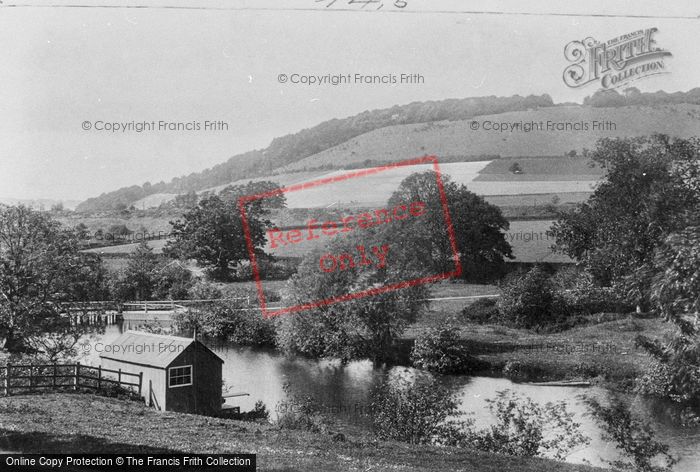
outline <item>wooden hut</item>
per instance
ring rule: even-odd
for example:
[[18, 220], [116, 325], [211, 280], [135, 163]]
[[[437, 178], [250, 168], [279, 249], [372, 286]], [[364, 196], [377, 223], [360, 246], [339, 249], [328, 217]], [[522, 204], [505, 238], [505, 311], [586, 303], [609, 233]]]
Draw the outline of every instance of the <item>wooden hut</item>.
[[127, 331], [116, 340], [105, 347], [100, 356], [103, 368], [138, 374], [143, 373], [142, 395], [148, 404], [162, 410], [217, 416], [221, 412], [222, 398], [222, 370], [223, 360], [198, 340], [188, 338], [153, 334], [134, 331]]

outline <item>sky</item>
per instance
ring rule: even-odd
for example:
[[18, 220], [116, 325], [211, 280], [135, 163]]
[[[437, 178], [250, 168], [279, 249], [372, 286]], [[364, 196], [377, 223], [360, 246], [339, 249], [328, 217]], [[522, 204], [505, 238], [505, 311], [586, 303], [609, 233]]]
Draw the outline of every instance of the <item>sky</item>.
[[[563, 54], [565, 44], [588, 37], [605, 40], [640, 29], [657, 27], [656, 43], [673, 54], [668, 61], [670, 73], [640, 80], [633, 84], [643, 91], [686, 91], [700, 85], [700, 62], [695, 45], [700, 41], [700, 6], [690, 2], [569, 2], [475, 1], [407, 0], [407, 7], [398, 9], [388, 0], [380, 11], [348, 4], [349, 0], [333, 0], [237, 1], [131, 0], [120, 5], [193, 6], [197, 8], [57, 8], [44, 5], [106, 5], [92, 1], [9, 2], [0, 5], [0, 59], [0, 198], [84, 199], [124, 186], [163, 181], [208, 168], [240, 153], [266, 147], [273, 138], [311, 127], [325, 120], [350, 116], [365, 111], [418, 101], [477, 96], [548, 94], [557, 102], [581, 102], [596, 87], [568, 88], [561, 79], [567, 63]], [[419, 84], [370, 84], [313, 85], [289, 83], [293, 75], [357, 74], [421, 74], [425, 80]], [[97, 130], [98, 123], [159, 122], [202, 123], [224, 121], [229, 129], [129, 132]], [[287, 83], [280, 83], [280, 74], [287, 74]]]

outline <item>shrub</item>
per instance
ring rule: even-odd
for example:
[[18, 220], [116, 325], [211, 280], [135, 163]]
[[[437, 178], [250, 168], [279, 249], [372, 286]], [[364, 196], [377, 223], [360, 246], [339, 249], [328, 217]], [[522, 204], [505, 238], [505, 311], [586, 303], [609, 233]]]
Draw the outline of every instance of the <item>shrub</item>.
[[523, 362], [515, 360], [509, 360], [504, 364], [502, 371], [504, 376], [514, 381], [527, 381], [542, 380], [548, 378], [551, 374], [551, 369], [539, 364], [541, 361], [537, 360], [527, 362]]
[[[644, 472], [663, 472], [670, 471], [672, 467], [678, 460], [669, 454], [669, 446], [656, 441], [654, 432], [649, 424], [633, 416], [629, 409], [619, 397], [612, 396], [609, 406], [602, 406], [598, 400], [588, 397], [583, 398], [584, 402], [588, 408], [588, 414], [596, 420], [603, 430], [603, 440], [614, 442], [627, 460], [607, 461], [614, 469], [623, 471]], [[665, 461], [665, 466], [659, 465], [658, 460], [660, 458]]]
[[197, 280], [192, 287], [190, 287], [188, 294], [188, 299], [199, 300], [205, 300], [218, 299], [223, 297], [222, 293], [220, 289], [215, 285], [209, 282]]
[[287, 398], [285, 402], [278, 404], [276, 410], [278, 414], [277, 421], [278, 426], [284, 429], [301, 430], [319, 433], [324, 433], [328, 432], [333, 423], [331, 419], [322, 413], [322, 405], [310, 395], [303, 396], [292, 393], [290, 383], [284, 383], [283, 388]]
[[244, 421], [255, 421], [262, 420], [266, 422], [269, 419], [270, 413], [267, 409], [266, 405], [262, 401], [258, 400], [255, 404], [253, 410], [239, 413], [235, 413], [231, 415], [232, 419]]
[[578, 446], [586, 444], [591, 440], [580, 432], [580, 424], [573, 421], [573, 414], [567, 411], [565, 402], [547, 403], [543, 406], [536, 403], [527, 397], [523, 398], [509, 391], [499, 391], [495, 400], [491, 399], [487, 400], [490, 410], [497, 417], [497, 422], [489, 428], [469, 434], [467, 443], [480, 450], [501, 454], [529, 457], [550, 455], [559, 460], [563, 460], [571, 450]]
[[415, 340], [411, 355], [412, 364], [417, 368], [444, 374], [462, 374], [470, 372], [476, 367], [477, 361], [467, 351], [466, 347], [459, 337], [458, 329], [454, 327], [433, 328]]
[[497, 306], [496, 307], [497, 301], [495, 298], [480, 298], [463, 309], [461, 313], [463, 318], [472, 322], [481, 324], [488, 323], [497, 322], [499, 318], [499, 312]]
[[250, 308], [245, 300], [236, 300], [232, 299], [201, 306], [189, 308], [173, 315], [173, 319], [179, 330], [190, 331], [196, 329], [205, 336], [241, 345], [264, 346], [273, 346], [275, 342], [275, 327], [272, 320], [263, 318], [259, 312]]
[[635, 308], [625, 301], [619, 291], [608, 288], [596, 286], [590, 273], [578, 270], [564, 270], [557, 273], [552, 279], [552, 284], [556, 292], [555, 310], [561, 317], [584, 316], [607, 312], [628, 312]]
[[502, 294], [497, 303], [497, 307], [501, 316], [501, 321], [516, 327], [531, 328], [545, 326], [556, 322], [553, 311], [553, 304], [554, 298], [549, 276], [543, 269], [538, 266], [523, 275], [515, 275], [508, 277], [501, 287]]
[[[297, 263], [292, 260], [286, 259], [280, 259], [258, 258], [257, 263], [260, 278], [267, 280], [285, 280], [292, 276], [297, 271]], [[237, 266], [233, 277], [234, 280], [243, 281], [254, 280], [253, 273], [250, 262], [244, 261]]]
[[640, 393], [668, 399], [680, 405], [683, 409], [684, 422], [697, 424], [700, 420], [700, 342], [693, 346], [687, 346], [685, 350], [675, 356], [667, 355], [663, 360], [657, 359], [652, 360], [646, 372], [637, 381], [636, 389]]
[[471, 423], [454, 419], [460, 415], [457, 401], [452, 393], [429, 375], [421, 374], [412, 382], [405, 379], [387, 380], [375, 388], [371, 393], [370, 410], [372, 417], [374, 434], [381, 440], [395, 440], [415, 444], [442, 444], [457, 445], [466, 438], [466, 430]]

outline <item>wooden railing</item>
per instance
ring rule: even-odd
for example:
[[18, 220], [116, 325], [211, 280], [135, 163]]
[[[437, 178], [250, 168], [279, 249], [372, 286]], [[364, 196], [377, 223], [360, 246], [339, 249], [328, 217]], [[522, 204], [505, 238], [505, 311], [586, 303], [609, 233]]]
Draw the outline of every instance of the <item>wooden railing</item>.
[[77, 364], [23, 364], [15, 365], [9, 364], [0, 368], [3, 395], [34, 393], [47, 390], [77, 390], [81, 388], [96, 390], [103, 390], [111, 386], [115, 386], [132, 390], [140, 396], [142, 389], [142, 373], [135, 374], [118, 370], [106, 369], [100, 366], [96, 367]]

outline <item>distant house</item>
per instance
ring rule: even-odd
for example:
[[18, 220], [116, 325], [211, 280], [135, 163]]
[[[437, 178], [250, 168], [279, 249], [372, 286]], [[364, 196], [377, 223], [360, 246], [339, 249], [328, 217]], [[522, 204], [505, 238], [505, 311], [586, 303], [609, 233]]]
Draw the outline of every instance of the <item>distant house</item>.
[[222, 402], [222, 366], [224, 361], [202, 343], [192, 338], [169, 336], [131, 331], [127, 331], [108, 346], [100, 356], [104, 368], [137, 374], [143, 372], [142, 395], [147, 403], [156, 409], [215, 416], [220, 414]]

